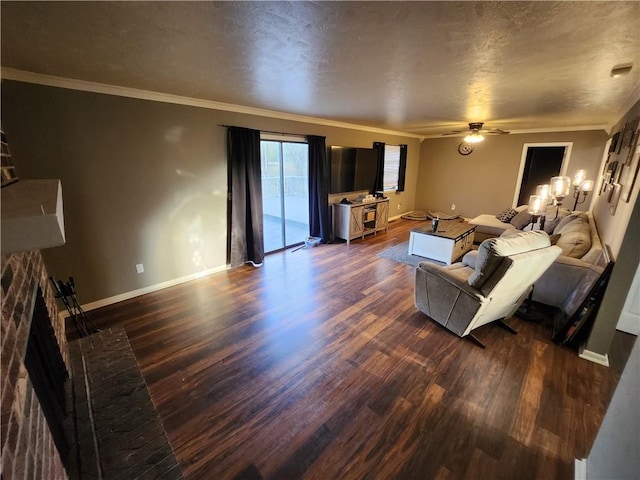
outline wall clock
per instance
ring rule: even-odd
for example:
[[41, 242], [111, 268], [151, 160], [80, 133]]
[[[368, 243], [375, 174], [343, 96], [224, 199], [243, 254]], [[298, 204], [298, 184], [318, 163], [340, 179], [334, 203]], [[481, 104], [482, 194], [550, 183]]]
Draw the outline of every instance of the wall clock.
[[473, 145], [465, 142], [463, 142], [459, 144], [458, 148], [458, 152], [462, 155], [468, 155], [472, 153], [473, 151]]

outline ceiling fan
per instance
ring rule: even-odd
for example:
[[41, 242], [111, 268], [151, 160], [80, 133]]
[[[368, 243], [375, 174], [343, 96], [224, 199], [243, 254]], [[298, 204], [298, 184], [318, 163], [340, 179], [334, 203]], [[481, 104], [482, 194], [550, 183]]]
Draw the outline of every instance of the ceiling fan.
[[463, 142], [470, 143], [477, 143], [484, 140], [484, 135], [494, 135], [507, 134], [511, 132], [496, 128], [490, 129], [483, 129], [484, 122], [469, 122], [469, 130], [461, 130], [453, 131], [442, 134], [444, 136], [453, 136], [466, 135]]

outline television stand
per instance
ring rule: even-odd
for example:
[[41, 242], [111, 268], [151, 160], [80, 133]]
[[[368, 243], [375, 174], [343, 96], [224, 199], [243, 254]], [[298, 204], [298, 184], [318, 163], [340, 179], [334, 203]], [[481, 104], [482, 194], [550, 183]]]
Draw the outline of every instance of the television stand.
[[333, 225], [334, 237], [344, 239], [349, 244], [351, 240], [359, 238], [364, 239], [367, 234], [375, 234], [380, 231], [387, 231], [388, 225], [389, 202], [388, 198], [374, 200], [370, 202], [356, 202], [349, 204], [333, 203]]

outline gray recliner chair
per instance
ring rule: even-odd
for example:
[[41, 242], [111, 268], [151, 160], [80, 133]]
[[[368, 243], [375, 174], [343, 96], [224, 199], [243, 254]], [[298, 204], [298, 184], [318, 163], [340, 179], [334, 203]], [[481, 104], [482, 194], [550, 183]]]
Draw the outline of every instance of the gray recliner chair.
[[513, 315], [530, 292], [533, 284], [549, 267], [562, 251], [559, 247], [550, 245], [549, 236], [543, 231], [530, 231], [502, 237], [488, 239], [481, 243], [477, 251], [468, 252], [460, 262], [447, 266], [423, 262], [416, 267], [414, 296], [416, 308], [457, 335], [468, 338], [484, 348], [483, 344], [471, 333], [474, 329], [491, 322], [495, 322], [515, 333], [503, 320]]

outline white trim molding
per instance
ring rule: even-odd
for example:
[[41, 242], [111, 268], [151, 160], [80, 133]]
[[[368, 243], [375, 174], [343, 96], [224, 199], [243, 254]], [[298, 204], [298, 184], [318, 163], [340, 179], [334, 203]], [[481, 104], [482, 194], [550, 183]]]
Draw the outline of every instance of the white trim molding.
[[574, 480], [587, 480], [587, 459], [574, 459]]
[[560, 175], [565, 175], [569, 165], [573, 144], [573, 142], [532, 142], [528, 143], [524, 143], [522, 151], [519, 169], [515, 187], [514, 196], [512, 202], [514, 209], [517, 205], [522, 185], [522, 179], [523, 175], [529, 148], [532, 147], [565, 147], [563, 159], [562, 161]]
[[[217, 273], [225, 270], [230, 267], [224, 265], [174, 279], [145, 287], [132, 291], [127, 292], [85, 304], [80, 306], [85, 312], [113, 304], [167, 288]], [[69, 315], [67, 309], [60, 309], [58, 315], [61, 320], [66, 319]]]
[[586, 360], [608, 367], [610, 366], [607, 354], [601, 354], [587, 350], [586, 351], [585, 345], [581, 345], [579, 351], [579, 357]]
[[95, 93], [147, 100], [245, 114], [326, 126], [349, 129], [414, 138], [422, 140], [425, 136], [412, 133], [319, 118], [271, 110], [176, 95], [81, 80], [59, 77], [14, 69], [1, 66], [0, 73], [2, 79]]

